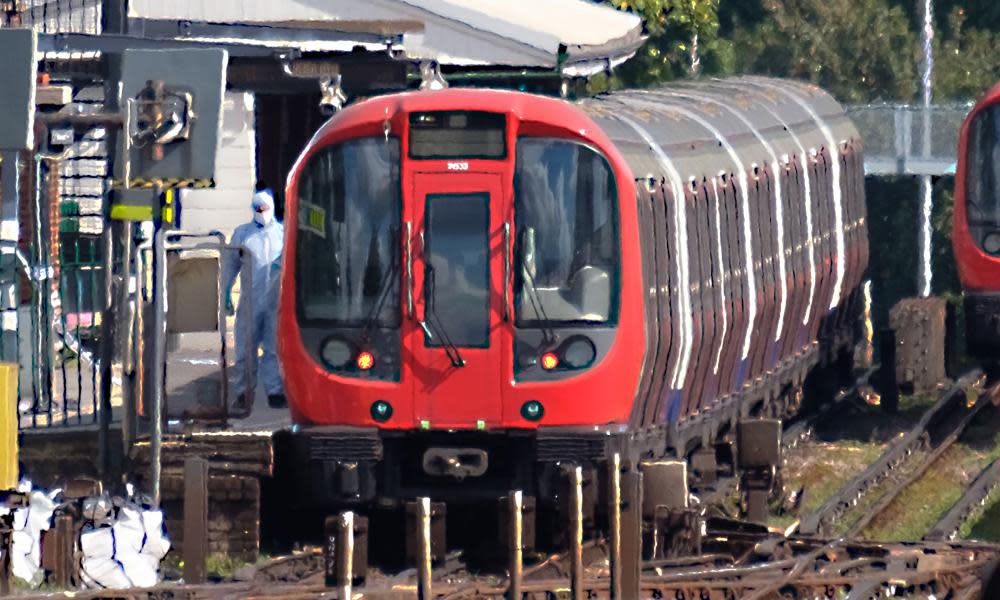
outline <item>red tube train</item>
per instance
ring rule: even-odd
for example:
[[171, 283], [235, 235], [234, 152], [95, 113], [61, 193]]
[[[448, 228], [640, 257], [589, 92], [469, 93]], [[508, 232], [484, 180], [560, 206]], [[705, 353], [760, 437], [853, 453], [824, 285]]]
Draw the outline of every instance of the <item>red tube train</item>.
[[690, 83], [653, 91], [626, 91], [576, 103], [509, 91], [452, 89], [387, 95], [360, 103], [338, 113], [315, 134], [289, 176], [279, 323], [279, 353], [295, 428], [292, 442], [298, 465], [307, 465], [307, 497], [330, 503], [384, 501], [426, 494], [449, 501], [501, 495], [512, 488], [551, 500], [558, 463], [568, 460], [594, 469], [614, 450], [629, 460], [688, 455], [725, 437], [741, 416], [788, 414], [808, 371], [854, 344], [867, 252], [861, 145], [857, 131], [832, 97], [807, 84], [759, 78]]
[[954, 204], [952, 242], [964, 296], [967, 330], [967, 346], [973, 356], [995, 360], [1000, 358], [1000, 85], [997, 85], [976, 105], [965, 120], [960, 133]]

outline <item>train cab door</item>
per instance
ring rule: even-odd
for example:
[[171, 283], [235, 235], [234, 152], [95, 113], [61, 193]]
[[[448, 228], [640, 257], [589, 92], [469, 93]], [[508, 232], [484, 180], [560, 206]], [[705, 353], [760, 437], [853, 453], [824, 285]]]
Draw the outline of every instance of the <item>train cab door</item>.
[[415, 173], [411, 208], [417, 237], [413, 245], [414, 311], [407, 338], [413, 358], [412, 367], [415, 419], [423, 428], [470, 428], [499, 422], [501, 418], [502, 323], [504, 276], [503, 246], [504, 208], [508, 203], [503, 196], [502, 176], [495, 173], [449, 173]]

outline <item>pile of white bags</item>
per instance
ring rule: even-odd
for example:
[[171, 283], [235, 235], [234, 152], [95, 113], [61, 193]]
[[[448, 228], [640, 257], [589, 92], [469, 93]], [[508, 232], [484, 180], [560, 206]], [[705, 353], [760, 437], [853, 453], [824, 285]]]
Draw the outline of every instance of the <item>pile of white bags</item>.
[[133, 500], [111, 503], [107, 497], [87, 500], [84, 506], [84, 516], [90, 520], [81, 535], [80, 545], [83, 556], [81, 578], [86, 587], [120, 589], [134, 587], [151, 587], [159, 582], [159, 564], [170, 548], [169, 540], [164, 536], [162, 511], [147, 508]]
[[[34, 587], [41, 582], [44, 575], [41, 568], [41, 538], [44, 531], [49, 529], [56, 506], [55, 497], [59, 494], [60, 489], [47, 494], [37, 490], [33, 491], [31, 481], [22, 481], [18, 487], [18, 491], [29, 496], [28, 506], [15, 509], [12, 540], [11, 559], [13, 575]], [[5, 515], [11, 512], [9, 508], [0, 506], [0, 513]]]
[[[164, 533], [162, 512], [151, 508], [140, 499], [134, 497], [130, 486], [128, 499], [111, 498], [107, 495], [85, 499], [82, 503], [83, 526], [78, 545], [80, 564], [80, 580], [86, 588], [113, 588], [149, 587], [158, 584], [160, 563], [171, 546]], [[14, 575], [35, 587], [42, 581], [44, 574], [41, 568], [41, 533], [50, 528], [61, 489], [48, 494], [38, 491], [31, 491], [31, 482], [22, 482], [19, 491], [29, 494], [29, 506], [14, 510], [14, 527], [12, 557]], [[0, 506], [0, 515], [10, 511]]]

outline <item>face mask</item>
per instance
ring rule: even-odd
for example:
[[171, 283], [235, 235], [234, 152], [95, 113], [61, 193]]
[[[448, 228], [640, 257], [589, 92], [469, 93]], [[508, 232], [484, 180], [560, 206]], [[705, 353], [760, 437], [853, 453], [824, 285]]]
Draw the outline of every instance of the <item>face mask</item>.
[[262, 226], [266, 226], [272, 221], [273, 217], [273, 211], [269, 210], [262, 212], [255, 212], [253, 216], [253, 220], [257, 223]]

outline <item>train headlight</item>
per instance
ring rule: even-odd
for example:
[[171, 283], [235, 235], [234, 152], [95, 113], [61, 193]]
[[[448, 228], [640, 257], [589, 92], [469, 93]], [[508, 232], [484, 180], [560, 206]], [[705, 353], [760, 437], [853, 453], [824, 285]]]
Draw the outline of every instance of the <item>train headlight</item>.
[[596, 350], [594, 344], [588, 339], [584, 337], [576, 337], [567, 341], [561, 352], [563, 361], [568, 367], [575, 369], [582, 369], [591, 365], [596, 357]]
[[388, 421], [391, 417], [393, 413], [393, 408], [387, 401], [381, 400], [377, 400], [371, 405], [370, 414], [375, 421], [382, 422]]
[[354, 354], [354, 350], [348, 342], [342, 339], [336, 338], [331, 338], [324, 343], [321, 350], [321, 359], [330, 367], [336, 369], [344, 368], [351, 360]]
[[982, 243], [983, 249], [988, 253], [995, 256], [1000, 256], [1000, 232], [991, 232], [984, 236]]
[[530, 421], [538, 421], [544, 416], [544, 407], [538, 400], [529, 400], [523, 404], [520, 411], [523, 418]]
[[367, 351], [361, 351], [356, 358], [356, 366], [362, 371], [370, 370], [374, 366], [375, 360], [373, 354]]

